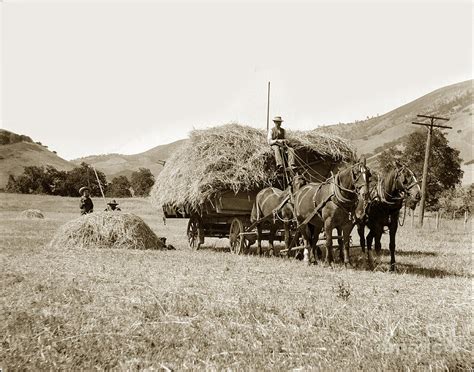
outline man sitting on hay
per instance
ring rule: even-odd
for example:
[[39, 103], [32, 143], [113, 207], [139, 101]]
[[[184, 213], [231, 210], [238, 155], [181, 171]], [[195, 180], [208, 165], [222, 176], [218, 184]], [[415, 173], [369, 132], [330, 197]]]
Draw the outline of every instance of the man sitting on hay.
[[283, 121], [280, 116], [276, 116], [273, 120], [275, 125], [268, 131], [267, 141], [274, 151], [277, 168], [278, 171], [280, 171], [284, 168], [285, 154], [288, 160], [287, 165], [293, 172], [295, 166], [295, 156], [294, 149], [288, 146], [288, 143], [285, 137], [285, 130], [281, 126]]
[[90, 197], [90, 191], [89, 187], [84, 186], [79, 189], [79, 194], [81, 195], [80, 204], [81, 215], [83, 215], [88, 214], [93, 212], [93, 203]]

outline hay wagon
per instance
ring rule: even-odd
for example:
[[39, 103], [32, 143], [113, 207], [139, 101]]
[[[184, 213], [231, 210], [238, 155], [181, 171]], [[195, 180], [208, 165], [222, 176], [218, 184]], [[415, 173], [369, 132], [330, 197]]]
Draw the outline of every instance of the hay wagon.
[[[161, 206], [166, 218], [189, 218], [186, 232], [189, 245], [192, 249], [197, 249], [205, 242], [205, 238], [229, 238], [231, 251], [237, 254], [245, 252], [256, 240], [256, 223], [250, 223], [251, 212], [258, 192], [265, 187], [272, 186], [282, 189], [283, 180], [277, 176], [272, 150], [266, 143], [265, 132], [241, 125], [226, 126], [192, 132], [190, 142], [174, 153], [157, 179], [152, 192], [153, 202], [157, 207]], [[344, 162], [353, 158], [354, 153], [345, 141], [335, 136], [311, 132], [288, 132], [293, 143], [298, 165], [297, 171], [311, 181], [323, 181]], [[278, 231], [274, 239], [282, 241], [284, 235], [282, 231]], [[262, 240], [268, 240], [269, 230], [263, 230]], [[256, 222], [263, 223], [274, 216], [268, 215]]]

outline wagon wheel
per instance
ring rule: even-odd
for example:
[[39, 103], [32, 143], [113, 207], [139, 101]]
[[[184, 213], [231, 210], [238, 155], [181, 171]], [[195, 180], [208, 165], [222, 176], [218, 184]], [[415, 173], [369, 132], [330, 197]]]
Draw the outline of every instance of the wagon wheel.
[[239, 234], [244, 233], [244, 226], [242, 222], [239, 218], [234, 218], [231, 224], [229, 236], [230, 244], [230, 248], [232, 253], [239, 254], [243, 253], [246, 248], [246, 238]]
[[195, 250], [199, 249], [199, 248], [202, 243], [202, 241], [200, 241], [201, 237], [199, 235], [199, 230], [202, 229], [202, 224], [201, 220], [198, 216], [194, 215], [189, 219], [188, 223], [187, 230], [188, 243], [191, 249]]

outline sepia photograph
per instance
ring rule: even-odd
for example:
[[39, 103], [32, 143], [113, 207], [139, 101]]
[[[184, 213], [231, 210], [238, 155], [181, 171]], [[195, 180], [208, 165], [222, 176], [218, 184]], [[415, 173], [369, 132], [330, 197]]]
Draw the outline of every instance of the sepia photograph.
[[473, 99], [473, 2], [468, 0], [0, 0], [0, 371], [473, 371], [473, 215], [474, 210]]

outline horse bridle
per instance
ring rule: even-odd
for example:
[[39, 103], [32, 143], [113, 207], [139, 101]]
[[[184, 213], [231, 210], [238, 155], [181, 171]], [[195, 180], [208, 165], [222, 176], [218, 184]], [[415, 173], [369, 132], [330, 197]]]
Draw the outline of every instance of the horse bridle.
[[[357, 186], [357, 183], [362, 175], [365, 184], [367, 184], [367, 175], [368, 169], [362, 164], [358, 163], [352, 167], [350, 172], [351, 176], [352, 185], [355, 189], [348, 189], [344, 187], [339, 184], [339, 173], [336, 174], [334, 178], [335, 191], [335, 195], [338, 200], [343, 203], [352, 203], [355, 202], [351, 199], [345, 198], [340, 191], [341, 190], [349, 193], [358, 195], [360, 191], [364, 184]], [[359, 165], [359, 174], [355, 178], [354, 171], [354, 167]]]
[[[400, 192], [403, 194], [400, 196], [395, 196], [387, 192], [385, 189], [382, 178], [379, 179], [378, 186], [378, 193], [380, 198], [382, 202], [393, 205], [398, 203], [400, 201], [405, 199], [410, 189], [419, 184], [413, 172], [406, 166], [401, 166], [403, 167], [396, 169], [395, 180], [400, 184], [401, 188]], [[399, 178], [399, 175], [404, 171], [408, 171], [412, 177], [413, 182], [406, 186], [404, 184]], [[387, 201], [386, 195], [396, 201]]]

